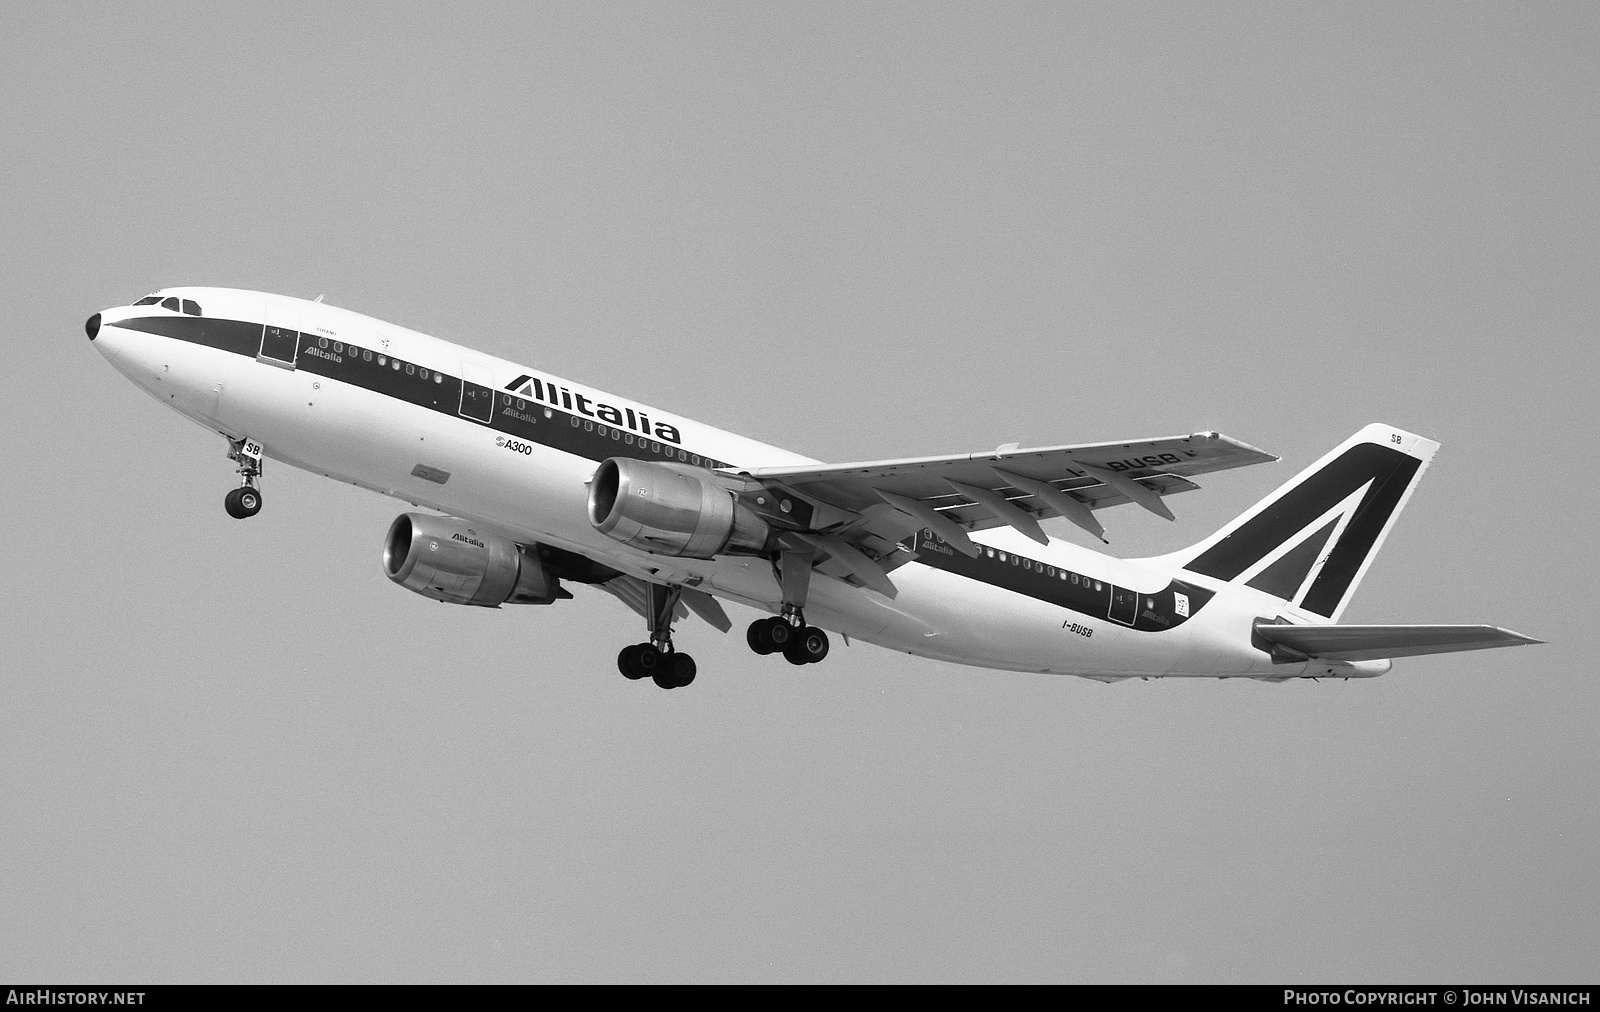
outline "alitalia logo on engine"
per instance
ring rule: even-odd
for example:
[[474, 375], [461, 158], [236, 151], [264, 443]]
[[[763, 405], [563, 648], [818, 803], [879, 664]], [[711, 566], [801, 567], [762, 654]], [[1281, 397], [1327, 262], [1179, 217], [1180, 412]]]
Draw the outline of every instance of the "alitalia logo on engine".
[[619, 408], [572, 391], [553, 382], [546, 381], [523, 373], [503, 389], [523, 397], [547, 403], [553, 406], [667, 442], [681, 445], [681, 436], [678, 429], [669, 423], [657, 422], [653, 424], [643, 410], [630, 407]]
[[458, 533], [452, 533], [451, 538], [454, 540], [460, 541], [481, 549], [487, 547], [483, 542], [474, 538], [462, 534]]

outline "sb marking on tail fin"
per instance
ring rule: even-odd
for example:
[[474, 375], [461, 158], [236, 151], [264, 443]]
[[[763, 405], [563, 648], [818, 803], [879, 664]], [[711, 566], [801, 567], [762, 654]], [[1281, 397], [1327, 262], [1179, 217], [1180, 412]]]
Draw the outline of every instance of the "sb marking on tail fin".
[[1177, 556], [1186, 570], [1226, 582], [1240, 583], [1282, 599], [1312, 615], [1336, 622], [1440, 444], [1385, 424], [1367, 426], [1207, 540]]

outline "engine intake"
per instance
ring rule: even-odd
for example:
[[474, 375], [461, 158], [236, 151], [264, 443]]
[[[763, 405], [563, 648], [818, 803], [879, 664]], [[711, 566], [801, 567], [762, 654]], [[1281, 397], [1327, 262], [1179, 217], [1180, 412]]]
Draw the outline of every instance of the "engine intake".
[[621, 543], [657, 554], [706, 559], [725, 553], [761, 554], [771, 536], [771, 529], [763, 519], [738, 501], [732, 491], [713, 482], [703, 470], [686, 465], [652, 462], [626, 458], [610, 458], [601, 463], [589, 485], [588, 516], [594, 528]]
[[497, 608], [503, 604], [548, 604], [566, 595], [536, 557], [505, 538], [479, 532], [455, 518], [409, 513], [398, 516], [387, 532], [384, 553], [384, 571], [391, 580], [416, 593], [448, 603]]

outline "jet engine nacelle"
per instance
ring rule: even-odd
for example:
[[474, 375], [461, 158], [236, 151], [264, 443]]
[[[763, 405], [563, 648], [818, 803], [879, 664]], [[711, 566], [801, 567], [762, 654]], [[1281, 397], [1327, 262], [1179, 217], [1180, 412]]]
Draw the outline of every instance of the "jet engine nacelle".
[[416, 593], [448, 603], [498, 608], [502, 604], [548, 604], [565, 595], [556, 579], [545, 570], [536, 557], [505, 538], [477, 531], [456, 518], [409, 513], [398, 516], [387, 533], [384, 552], [384, 570], [391, 580]]
[[731, 490], [717, 484], [706, 471], [691, 466], [612, 457], [602, 462], [589, 485], [588, 516], [595, 529], [622, 543], [657, 554], [706, 559], [725, 553], [761, 553], [773, 533], [766, 522], [737, 499]]

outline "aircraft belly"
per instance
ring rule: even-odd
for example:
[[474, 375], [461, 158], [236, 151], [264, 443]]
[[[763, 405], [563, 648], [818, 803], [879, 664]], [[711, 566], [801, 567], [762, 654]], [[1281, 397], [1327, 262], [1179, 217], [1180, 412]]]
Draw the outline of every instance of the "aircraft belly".
[[[1068, 673], [1103, 668], [1101, 652], [1091, 639], [1061, 629], [1066, 613], [1063, 609], [989, 585], [913, 563], [896, 570], [893, 577], [900, 592], [892, 603], [894, 615], [878, 641], [891, 648], [959, 663], [1014, 670]], [[1097, 636], [1105, 623], [1095, 623]]]

